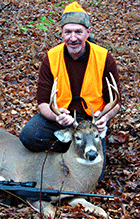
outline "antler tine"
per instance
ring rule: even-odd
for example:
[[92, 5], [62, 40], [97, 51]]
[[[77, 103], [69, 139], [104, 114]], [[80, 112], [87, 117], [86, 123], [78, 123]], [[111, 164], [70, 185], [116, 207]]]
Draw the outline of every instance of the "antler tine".
[[108, 78], [106, 76], [106, 80], [108, 88], [110, 101], [111, 103], [113, 100], [113, 96], [112, 91]]
[[119, 94], [118, 89], [118, 88], [115, 80], [111, 72], [109, 72], [112, 82], [114, 86], [114, 87]]
[[78, 122], [76, 120], [76, 110], [74, 110], [74, 120], [73, 125], [75, 129], [78, 125]]
[[92, 104], [90, 105], [92, 116], [92, 123], [94, 124], [96, 120], [94, 116], [93, 107], [92, 109]]
[[111, 84], [110, 83], [107, 77], [106, 76], [106, 80], [109, 92], [110, 102], [114, 101], [113, 100], [113, 96], [111, 86], [113, 89], [113, 86], [118, 93], [118, 90], [116, 82], [111, 72], [109, 72], [113, 85]]
[[49, 106], [50, 104], [50, 108], [56, 115], [60, 115], [61, 113], [58, 109], [56, 101], [56, 94], [58, 90], [56, 89], [57, 83], [57, 79], [58, 79], [57, 77], [54, 81], [52, 88], [52, 89], [50, 97], [50, 101]]
[[[105, 115], [110, 111], [116, 106], [120, 99], [120, 97], [117, 86], [116, 82], [111, 72], [109, 72], [113, 85], [111, 84], [110, 83], [108, 79], [109, 78], [106, 78], [108, 89], [109, 90], [110, 102], [107, 108], [101, 112], [97, 118], [95, 118], [95, 121], [99, 120], [99, 119]], [[113, 102], [112, 88], [115, 93], [115, 98]]]
[[[49, 102], [50, 108], [55, 114], [59, 116], [61, 113], [58, 108], [56, 100], [56, 94], [58, 90], [56, 89], [57, 83], [57, 79], [58, 79], [57, 77], [54, 81], [52, 88], [52, 89], [50, 97], [50, 104]], [[74, 110], [74, 119], [73, 126], [76, 128], [78, 126], [78, 122], [76, 120], [76, 110]]]

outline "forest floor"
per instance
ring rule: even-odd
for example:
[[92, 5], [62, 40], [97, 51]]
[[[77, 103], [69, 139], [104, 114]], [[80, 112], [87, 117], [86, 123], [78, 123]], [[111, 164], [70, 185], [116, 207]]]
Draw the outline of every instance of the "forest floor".
[[[115, 59], [118, 69], [121, 83], [122, 95], [121, 93], [122, 102], [122, 106], [120, 111], [116, 117], [111, 121], [107, 138], [107, 159], [106, 172], [103, 180], [98, 183], [95, 193], [102, 194], [109, 194], [114, 196], [114, 199], [96, 198], [90, 198], [91, 203], [102, 207], [112, 218], [123, 219], [133, 219], [140, 218], [140, 193], [139, 189], [140, 183], [140, 113], [140, 40], [140, 6], [138, 0], [118, 1], [114, 0], [98, 1], [84, 1], [77, 1], [83, 6], [88, 13], [91, 19], [91, 24], [96, 43], [108, 49]], [[69, 1], [21, 0], [5, 0], [0, 2], [0, 127], [9, 132], [17, 136], [23, 127], [37, 111], [36, 92], [39, 67], [46, 52], [51, 48], [61, 42], [60, 25], [61, 13], [64, 7]], [[0, 218], [39, 218], [39, 214], [27, 206], [18, 205], [18, 207], [9, 207], [0, 203]], [[57, 214], [56, 218], [101, 218], [87, 212], [80, 206], [73, 208], [67, 205], [60, 209], [61, 215]], [[45, 17], [50, 19], [45, 20]]]

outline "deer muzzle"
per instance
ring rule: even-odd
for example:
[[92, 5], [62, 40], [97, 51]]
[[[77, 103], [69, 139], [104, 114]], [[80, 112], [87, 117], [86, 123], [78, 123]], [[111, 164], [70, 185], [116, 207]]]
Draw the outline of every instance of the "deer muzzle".
[[87, 160], [92, 161], [93, 161], [97, 158], [98, 154], [98, 152], [95, 146], [91, 145], [93, 146], [88, 146], [85, 148], [85, 152], [84, 156]]
[[85, 156], [87, 160], [92, 161], [96, 159], [98, 155], [98, 152], [91, 149], [92, 150], [90, 150], [87, 152], [86, 152]]

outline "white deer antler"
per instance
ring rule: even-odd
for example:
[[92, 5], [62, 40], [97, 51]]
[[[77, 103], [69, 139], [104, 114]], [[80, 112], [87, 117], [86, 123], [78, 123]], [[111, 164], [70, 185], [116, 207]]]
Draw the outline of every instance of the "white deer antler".
[[[109, 92], [110, 102], [107, 108], [100, 113], [96, 119], [94, 116], [93, 110], [92, 108], [92, 104], [91, 106], [92, 118], [93, 116], [92, 122], [94, 123], [109, 112], [110, 111], [116, 106], [120, 99], [120, 97], [117, 86], [116, 82], [111, 72], [109, 72], [111, 79], [113, 84], [110, 83], [107, 77], [106, 76], [106, 80]], [[58, 79], [57, 77], [54, 81], [54, 85], [53, 83], [50, 99], [50, 107], [53, 112], [57, 115], [60, 115], [61, 113], [58, 108], [56, 101], [56, 94], [58, 90], [56, 89], [57, 83], [57, 79]], [[76, 121], [76, 115], [75, 113], [74, 120], [74, 124], [73, 122], [74, 127], [77, 127], [78, 123]], [[115, 98], [113, 102], [113, 99], [112, 88], [115, 93]]]
[[[106, 76], [106, 80], [109, 92], [110, 101], [108, 107], [99, 114], [97, 118], [94, 117], [94, 113], [93, 112], [92, 107], [91, 105], [91, 110], [93, 119], [92, 122], [94, 123], [105, 115], [110, 111], [116, 106], [120, 99], [120, 97], [117, 86], [116, 82], [111, 72], [109, 72], [113, 85], [111, 84], [110, 83], [107, 77]], [[115, 93], [115, 98], [113, 102], [113, 99], [112, 88]]]
[[[49, 102], [51, 110], [57, 115], [59, 116], [61, 113], [58, 108], [56, 100], [56, 94], [58, 90], [56, 89], [57, 85], [57, 79], [58, 79], [57, 77], [54, 81], [54, 84], [53, 84], [51, 93], [50, 98], [50, 104]], [[76, 120], [76, 110], [74, 113], [74, 120], [73, 125], [75, 128], [79, 125], [78, 124]]]
[[56, 89], [57, 83], [57, 79], [59, 78], [56, 77], [53, 84], [51, 93], [50, 98], [50, 103], [49, 104], [51, 109], [56, 115], [60, 115], [61, 113], [58, 109], [58, 107], [56, 101], [56, 94], [58, 90]]

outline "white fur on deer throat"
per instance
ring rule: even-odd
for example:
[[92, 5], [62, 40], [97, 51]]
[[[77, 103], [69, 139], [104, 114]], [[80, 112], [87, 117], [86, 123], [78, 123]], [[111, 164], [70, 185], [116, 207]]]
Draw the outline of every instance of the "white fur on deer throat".
[[102, 159], [100, 155], [98, 155], [95, 160], [91, 161], [90, 161], [86, 159], [77, 157], [78, 158], [76, 158], [78, 163], [86, 165], [92, 165], [100, 162]]

